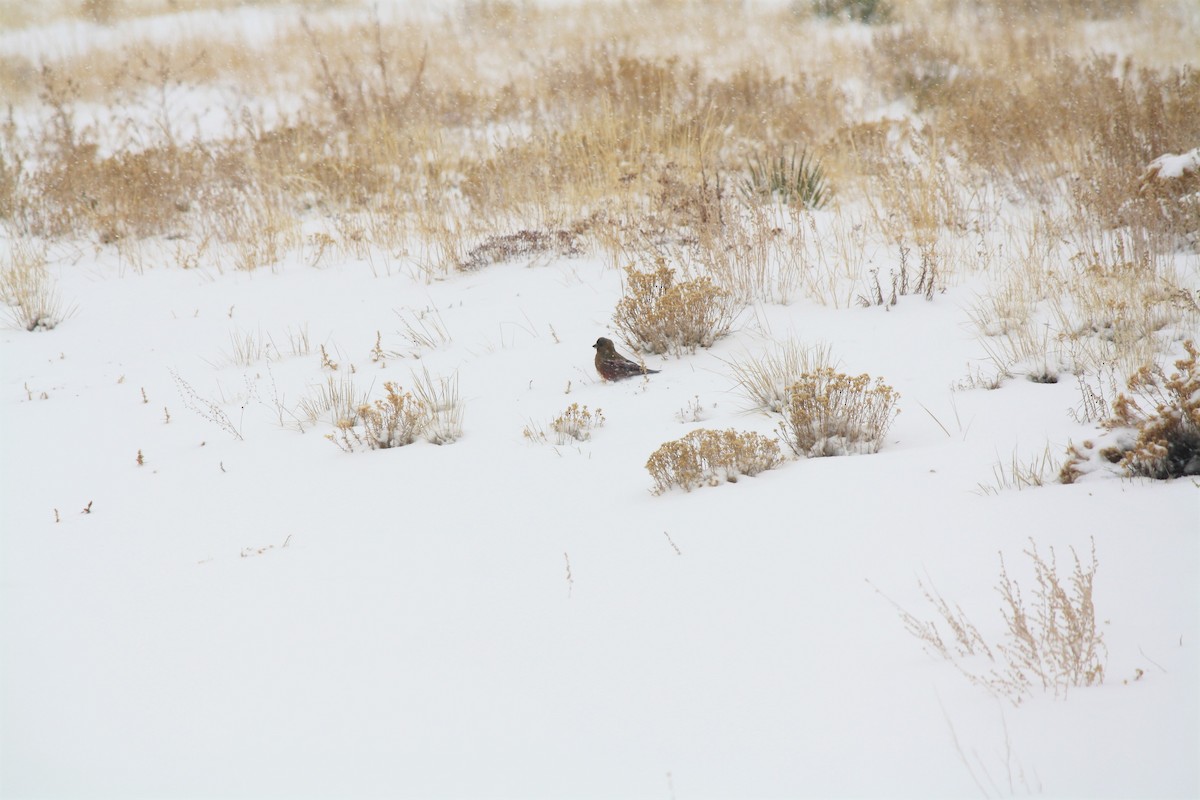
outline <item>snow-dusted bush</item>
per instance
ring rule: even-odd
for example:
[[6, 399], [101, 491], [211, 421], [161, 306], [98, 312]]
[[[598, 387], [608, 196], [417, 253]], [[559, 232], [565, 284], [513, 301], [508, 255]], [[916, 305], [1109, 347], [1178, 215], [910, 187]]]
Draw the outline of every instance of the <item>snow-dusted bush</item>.
[[1198, 349], [1190, 339], [1184, 345], [1187, 356], [1174, 362], [1177, 371], [1168, 376], [1159, 365], [1143, 366], [1127, 380], [1128, 393], [1120, 393], [1113, 405], [1113, 414], [1103, 425], [1110, 431], [1100, 446], [1086, 440], [1082, 446], [1071, 445], [1068, 449], [1069, 459], [1059, 476], [1064, 483], [1071, 483], [1107, 462], [1129, 475], [1161, 479], [1200, 474], [1200, 367], [1197, 363]]
[[779, 465], [783, 460], [778, 444], [775, 440], [753, 432], [740, 433], [732, 429], [722, 431], [698, 429], [677, 440], [664, 443], [649, 458], [645, 466], [655, 481], [655, 493], [660, 494], [677, 485], [688, 491], [703, 485], [716, 486], [723, 482], [735, 483], [740, 475], [753, 476]]
[[[549, 427], [554, 432], [557, 445], [564, 445], [574, 441], [580, 442], [589, 440], [594, 429], [604, 425], [605, 419], [601, 408], [591, 412], [586, 405], [581, 406], [577, 403], [573, 403], [551, 421]], [[524, 429], [524, 436], [534, 442], [543, 443], [547, 441], [547, 436], [540, 426], [532, 423]]]
[[393, 382], [384, 383], [386, 397], [373, 403], [362, 402], [354, 407], [353, 413], [335, 417], [335, 432], [326, 436], [347, 453], [359, 449], [387, 449], [412, 444], [419, 435], [436, 445], [451, 443], [461, 436], [463, 408], [458, 394], [457, 377], [435, 379], [425, 372], [415, 376], [414, 392], [405, 392]]
[[73, 312], [73, 308], [65, 304], [45, 266], [45, 253], [19, 244], [13, 247], [7, 264], [0, 273], [0, 297], [7, 306], [7, 315], [14, 325], [28, 331], [51, 330]]
[[425, 405], [391, 381], [384, 384], [386, 397], [371, 404], [364, 403], [355, 410], [363, 431], [358, 431], [353, 419], [342, 420], [337, 423], [335, 432], [328, 437], [345, 450], [351, 451], [361, 446], [370, 449], [387, 449], [411, 444], [430, 421]]
[[618, 302], [614, 315], [614, 323], [626, 342], [634, 349], [651, 353], [673, 353], [694, 352], [699, 347], [709, 347], [717, 339], [727, 334], [736, 316], [737, 310], [731, 296], [706, 276], [678, 281], [674, 270], [660, 260], [652, 272], [643, 272], [631, 266], [626, 269], [626, 283], [624, 295]]
[[1129, 395], [1121, 394], [1114, 405], [1114, 417], [1109, 423], [1110, 427], [1136, 428], [1137, 436], [1132, 448], [1125, 453], [1122, 463], [1131, 474], [1159, 479], [1200, 474], [1200, 371], [1197, 364], [1198, 349], [1191, 340], [1183, 344], [1188, 356], [1175, 362], [1176, 371], [1167, 377], [1160, 367], [1143, 368], [1128, 380]]
[[788, 388], [780, 432], [782, 437], [797, 455], [812, 457], [878, 452], [888, 429], [899, 411], [896, 405], [899, 395], [892, 387], [877, 378], [873, 384], [869, 375], [849, 376], [824, 367], [802, 376]]
[[1165, 229], [1180, 235], [1194, 247], [1200, 245], [1200, 148], [1196, 148], [1179, 155], [1170, 152], [1151, 161], [1139, 180], [1138, 200], [1142, 203], [1148, 216], [1156, 223]]

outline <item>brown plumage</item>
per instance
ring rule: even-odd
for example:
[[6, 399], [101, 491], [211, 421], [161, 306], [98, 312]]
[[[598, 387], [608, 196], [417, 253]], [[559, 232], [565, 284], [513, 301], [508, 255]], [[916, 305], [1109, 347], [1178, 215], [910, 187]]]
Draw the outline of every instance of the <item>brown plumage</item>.
[[604, 380], [613, 381], [634, 376], [658, 373], [660, 371], [651, 369], [626, 358], [617, 352], [612, 341], [601, 336], [593, 346], [596, 350], [595, 365], [598, 372]]

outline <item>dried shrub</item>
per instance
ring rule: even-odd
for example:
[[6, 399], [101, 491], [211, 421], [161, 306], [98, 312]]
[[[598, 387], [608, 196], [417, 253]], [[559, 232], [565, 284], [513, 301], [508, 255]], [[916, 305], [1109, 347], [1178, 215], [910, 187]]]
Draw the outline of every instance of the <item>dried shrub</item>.
[[550, 427], [557, 435], [560, 444], [565, 444], [568, 439], [579, 441], [585, 441], [591, 438], [592, 431], [596, 428], [603, 426], [605, 419], [601, 409], [597, 409], [594, 413], [589, 411], [586, 405], [582, 406], [574, 402], [561, 414], [552, 421]]
[[875, 36], [875, 56], [880, 62], [878, 69], [880, 82], [889, 82], [897, 95], [911, 97], [918, 110], [925, 111], [947, 102], [953, 95], [953, 89], [961, 71], [962, 56], [936, 33], [924, 27], [905, 27]]
[[1002, 600], [1001, 611], [1007, 632], [1004, 640], [991, 645], [958, 605], [951, 606], [931, 584], [918, 583], [922, 593], [942, 621], [921, 619], [892, 602], [908, 632], [921, 641], [927, 652], [952, 663], [970, 682], [1018, 705], [1038, 688], [1065, 699], [1070, 688], [1095, 685], [1103, 682], [1107, 654], [1102, 632], [1097, 628], [1093, 592], [1098, 564], [1093, 541], [1090, 562], [1085, 565], [1071, 547], [1074, 567], [1067, 579], [1059, 576], [1053, 547], [1045, 559], [1032, 540], [1025, 553], [1034, 568], [1033, 606], [1027, 606], [1018, 583], [1008, 573], [1001, 553], [1001, 572], [996, 589]]
[[15, 326], [30, 332], [53, 329], [74, 312], [74, 307], [66, 304], [46, 268], [44, 251], [18, 243], [13, 246], [8, 262], [0, 272], [0, 299], [7, 305], [6, 314]]
[[1180, 278], [1170, 258], [1142, 250], [1138, 243], [1125, 236], [1114, 236], [1110, 248], [1081, 253], [1072, 260], [1059, 293], [1050, 299], [1059, 330], [1076, 348], [1075, 362], [1093, 370], [1111, 363], [1125, 364], [1126, 372], [1154, 357], [1156, 339], [1172, 329], [1191, 330], [1200, 319], [1200, 304]]
[[468, 252], [458, 265], [459, 270], [468, 271], [480, 269], [492, 264], [522, 258], [531, 258], [548, 253], [565, 256], [574, 256], [582, 253], [578, 235], [568, 230], [541, 231], [537, 230], [523, 230], [513, 234], [492, 236]]
[[675, 353], [694, 352], [699, 347], [710, 347], [716, 339], [727, 334], [736, 316], [736, 310], [728, 293], [718, 287], [706, 276], [679, 281], [673, 270], [660, 260], [653, 272], [642, 272], [631, 266], [627, 268], [625, 293], [617, 305], [614, 315], [614, 323], [632, 349], [650, 353]]
[[1093, 540], [1090, 563], [1085, 569], [1073, 547], [1074, 568], [1065, 588], [1058, 574], [1054, 551], [1051, 547], [1048, 563], [1039, 553], [1031, 539], [1030, 549], [1025, 551], [1035, 569], [1034, 607], [1026, 610], [1018, 584], [1008, 576], [1001, 555], [1001, 576], [997, 589], [1003, 600], [1002, 613], [1008, 628], [1009, 642], [997, 646], [1007, 662], [1007, 673], [1013, 691], [1026, 693], [1039, 682], [1043, 690], [1053, 691], [1056, 696], [1065, 696], [1070, 687], [1088, 686], [1103, 682], [1105, 651], [1102, 632], [1097, 629], [1093, 597], [1094, 577], [1098, 565]]
[[328, 437], [348, 453], [361, 446], [373, 450], [400, 447], [413, 443], [429, 421], [428, 411], [422, 402], [392, 382], [386, 382], [384, 386], [386, 397], [371, 404], [364, 403], [356, 409], [358, 421], [363, 429], [361, 433], [356, 429], [353, 418], [342, 420], [337, 423], [335, 432]]
[[1200, 248], [1200, 148], [1195, 148], [1181, 155], [1167, 154], [1154, 159], [1139, 179], [1138, 201], [1134, 207], [1144, 212], [1146, 220], [1153, 220], [1163, 228], [1180, 236], [1194, 248]]
[[902, 242], [899, 245], [899, 268], [890, 272], [890, 294], [886, 293], [880, 281], [878, 269], [870, 269], [867, 292], [858, 295], [858, 303], [865, 308], [874, 305], [891, 307], [896, 305], [900, 296], [909, 295], [922, 295], [931, 302], [935, 292], [943, 282], [936, 247], [931, 244], [920, 246], [919, 258], [920, 262], [913, 275], [909, 267], [909, 256], [911, 249]]
[[[549, 427], [554, 432], [557, 444], [561, 446], [574, 441], [582, 442], [590, 439], [593, 431], [605, 424], [605, 418], [601, 409], [590, 411], [586, 405], [581, 406], [577, 403], [572, 403], [569, 407], [551, 421]], [[543, 443], [548, 439], [539, 426], [532, 424], [524, 429], [524, 436], [534, 442]]]
[[673, 230], [679, 233], [684, 240], [689, 241], [704, 230], [719, 229], [726, 223], [725, 192], [719, 177], [710, 177], [708, 170], [702, 166], [698, 174], [686, 174], [676, 162], [669, 162], [659, 168], [652, 185], [648, 187], [651, 216], [649, 220], [661, 235]]
[[879, 378], [872, 384], [870, 375], [849, 376], [826, 367], [804, 375], [789, 387], [780, 431], [783, 438], [797, 455], [812, 457], [878, 452], [887, 431], [899, 410], [896, 406], [899, 394]]
[[371, 404], [365, 399], [357, 400], [351, 377], [339, 381], [330, 375], [318, 398], [301, 401], [301, 408], [312, 420], [326, 411], [330, 411], [335, 432], [325, 436], [348, 453], [360, 449], [386, 449], [411, 444], [419, 435], [432, 443], [440, 445], [454, 442], [462, 433], [463, 406], [458, 393], [457, 375], [435, 378], [426, 371], [414, 375], [413, 392], [404, 392], [393, 382], [384, 383], [386, 397]]
[[784, 461], [776, 440], [751, 432], [740, 433], [732, 429], [721, 431], [701, 429], [691, 432], [680, 439], [665, 443], [649, 457], [646, 466], [655, 482], [655, 493], [660, 494], [675, 486], [681, 487], [688, 491], [704, 485], [716, 486], [723, 482], [735, 483], [740, 475], [753, 476], [777, 466]]
[[1160, 366], [1144, 367], [1131, 376], [1127, 384], [1129, 394], [1121, 393], [1114, 404], [1112, 418], [1104, 424], [1110, 429], [1126, 429], [1136, 432], [1136, 437], [1123, 455], [1121, 465], [1132, 475], [1161, 479], [1200, 474], [1200, 369], [1197, 365], [1197, 348], [1191, 340], [1183, 343], [1188, 356], [1175, 362], [1176, 371], [1168, 377]]

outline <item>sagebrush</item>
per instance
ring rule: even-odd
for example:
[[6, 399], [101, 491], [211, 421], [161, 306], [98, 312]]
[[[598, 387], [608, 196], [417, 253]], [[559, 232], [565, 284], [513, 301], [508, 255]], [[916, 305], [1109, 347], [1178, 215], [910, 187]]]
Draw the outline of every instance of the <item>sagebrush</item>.
[[1111, 415], [1101, 422], [1105, 431], [1094, 440], [1068, 444], [1066, 461], [1058, 476], [1062, 483], [1074, 483], [1086, 475], [1097, 471], [1162, 480], [1200, 474], [1200, 367], [1197, 363], [1198, 350], [1194, 342], [1188, 339], [1183, 345], [1186, 355], [1175, 361], [1175, 371], [1168, 375], [1158, 363], [1141, 367], [1126, 381], [1126, 390], [1119, 393], [1111, 405]]
[[783, 439], [797, 455], [809, 457], [829, 456], [878, 452], [885, 436], [899, 410], [897, 406], [899, 394], [879, 377], [873, 383], [869, 375], [850, 376], [826, 367], [804, 375], [788, 388], [780, 431]]
[[1175, 362], [1176, 371], [1169, 376], [1157, 365], [1143, 368], [1130, 377], [1127, 385], [1129, 392], [1120, 394], [1114, 404], [1112, 417], [1105, 425], [1111, 429], [1120, 428], [1136, 431], [1136, 437], [1122, 459], [1122, 465], [1133, 475], [1161, 479], [1200, 474], [1200, 369], [1197, 364], [1197, 347], [1189, 340], [1183, 344], [1187, 355]]
[[695, 352], [697, 348], [711, 346], [715, 340], [728, 333], [736, 317], [736, 308], [728, 293], [706, 276], [680, 280], [673, 269], [660, 261], [652, 271], [643, 272], [630, 265], [626, 270], [626, 284], [623, 296], [618, 302], [613, 318], [615, 326], [629, 346], [636, 350], [653, 354]]
[[429, 423], [429, 413], [424, 403], [392, 382], [385, 382], [385, 398], [371, 404], [363, 403], [356, 408], [356, 415], [361, 431], [356, 427], [354, 419], [342, 419], [335, 426], [335, 431], [329, 438], [348, 452], [363, 446], [369, 449], [388, 449], [411, 444]]
[[722, 430], [698, 429], [677, 440], [664, 443], [648, 459], [646, 466], [655, 482], [655, 493], [659, 494], [673, 487], [680, 487], [688, 491], [701, 486], [716, 486], [724, 482], [735, 483], [741, 475], [753, 476], [778, 466], [783, 460], [777, 440], [752, 432], [739, 432], [733, 429]]

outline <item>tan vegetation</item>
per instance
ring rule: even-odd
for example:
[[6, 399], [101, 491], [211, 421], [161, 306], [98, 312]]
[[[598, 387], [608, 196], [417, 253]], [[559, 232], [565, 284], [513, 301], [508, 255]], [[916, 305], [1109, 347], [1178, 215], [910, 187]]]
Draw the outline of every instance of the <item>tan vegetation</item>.
[[741, 475], [753, 476], [777, 466], [783, 461], [777, 441], [753, 432], [741, 432], [731, 429], [723, 431], [697, 429], [677, 440], [664, 443], [648, 459], [646, 466], [655, 482], [655, 493], [660, 494], [674, 487], [680, 487], [688, 491], [701, 486], [716, 486], [726, 482], [735, 484]]
[[630, 266], [626, 271], [626, 287], [614, 313], [614, 324], [625, 340], [635, 350], [651, 353], [675, 353], [695, 352], [698, 347], [709, 347], [719, 338], [728, 332], [737, 313], [728, 293], [718, 287], [708, 276], [680, 280], [673, 269], [660, 261], [652, 271], [642, 271]]
[[1186, 356], [1175, 361], [1175, 370], [1169, 374], [1155, 362], [1145, 365], [1128, 377], [1125, 391], [1118, 393], [1103, 424], [1107, 431], [1100, 442], [1085, 441], [1080, 445], [1071, 444], [1067, 451], [1068, 459], [1058, 475], [1063, 483], [1072, 483], [1101, 466], [1128, 475], [1162, 480], [1200, 474], [1200, 365], [1197, 361], [1200, 353], [1193, 341], [1183, 342]]
[[[603, 426], [606, 420], [601, 409], [597, 408], [594, 412], [589, 410], [587, 406], [573, 403], [549, 422], [550, 431], [554, 434], [555, 443], [560, 446], [590, 440], [595, 429]], [[537, 443], [545, 443], [550, 439], [540, 425], [532, 423], [524, 429], [524, 436], [531, 441]]]
[[[0, 170], [0, 212], [17, 233], [56, 237], [88, 235], [99, 241], [170, 234], [199, 242], [233, 242], [250, 251], [237, 265], [256, 269], [297, 243], [295, 223], [311, 211], [353, 216], [358, 224], [329, 236], [389, 246], [413, 234], [443, 247], [444, 266], [470, 261], [447, 250], [465, 234], [480, 241], [518, 231], [549, 237], [584, 220], [596, 244], [619, 249], [646, 230], [695, 238], [707, 224], [740, 214], [736, 187], [757, 181], [750, 161], [801, 151], [823, 172], [834, 198], [876, 198], [874, 226], [885, 239], [903, 229], [920, 246], [937, 231], [987, 220], [997, 199], [977, 192], [994, 175], [1026, 205], [1063, 204], [1079, 234], [1121, 223], [1154, 240], [1179, 235], [1195, 220], [1165, 217], [1137, 188], [1152, 158], [1192, 147], [1200, 137], [1200, 79], [1181, 62], [1160, 63], [1198, 33], [1179, 4], [1023, 3], [985, 5], [949, 0], [887, 3], [805, 4], [773, 12], [716, 4], [662, 3], [640, 6], [636, 14], [612, 14], [602, 5], [583, 4], [566, 24], [555, 11], [506, 2], [470, 3], [427, 17], [352, 15], [349, 24], [328, 24], [321, 4], [304, 5], [264, 41], [226, 40], [197, 27], [165, 41], [134, 42], [113, 51], [96, 46], [33, 63], [24, 56], [4, 56], [0, 71], [5, 93], [44, 120], [32, 138], [10, 128]], [[1075, 48], [1081, 26], [1133, 13], [1159, 40], [1127, 62]], [[186, 89], [233, 81], [249, 94], [227, 100], [225, 130], [197, 137], [178, 108]], [[160, 2], [63, 3], [62, 10], [116, 26], [167, 8]], [[832, 39], [829, 48], [794, 48], [794, 42], [866, 13], [869, 35]], [[912, 106], [929, 124], [890, 130], [869, 118], [870, 109], [897, 101]], [[111, 110], [98, 121], [80, 114], [84, 103]]]
[[[1200, 325], [1196, 275], [1176, 255], [1200, 243], [1196, 174], [1158, 181], [1155, 158], [1194, 149], [1200, 140], [1200, 76], [1195, 63], [1200, 21], [1188, 1], [800, 0], [782, 7], [663, 0], [614, 14], [608, 4], [582, 2], [567, 16], [538, 4], [485, 0], [417, 12], [338, 1], [237, 4], [223, 0], [65, 0], [40, 4], [0, 2], [0, 89], [11, 105], [0, 125], [0, 226], [16, 247], [4, 272], [3, 296], [16, 326], [48, 328], [68, 313], [36, 248], [64, 241], [118, 249], [124, 264], [266, 270], [297, 249], [316, 268], [348, 254], [388, 271], [397, 259], [430, 280], [500, 262], [593, 253], [626, 272], [626, 293], [614, 311], [617, 328], [637, 351], [685, 353], [714, 344], [749, 305], [806, 299], [831, 306], [895, 306], [906, 294], [930, 298], [977, 275], [988, 280], [972, 311], [981, 350], [996, 374], [973, 379], [974, 385], [996, 385], [1011, 374], [1051, 383], [1070, 373], [1082, 382], [1113, 371], [1125, 376], [1159, 360]], [[760, 363], [734, 373], [755, 404], [784, 416], [787, 439], [796, 452], [826, 451], [829, 441], [876, 448], [895, 408], [890, 387], [829, 375], [815, 390], [826, 406], [838, 386], [872, 407], [865, 445], [834, 431], [807, 433], [814, 417], [794, 385], [830, 366]], [[462, 428], [453, 381], [419, 379], [413, 390], [437, 421], [425, 435], [451, 442]], [[331, 382], [299, 413], [361, 426], [362, 399]], [[217, 24], [139, 24], [154, 15], [183, 10], [217, 21], [221, 14], [271, 15], [272, 24], [230, 35]], [[19, 46], [22, 29], [55, 20], [82, 28], [79, 44], [54, 49]], [[450, 340], [436, 312], [404, 318], [409, 355]], [[265, 343], [245, 332], [234, 338], [230, 361], [249, 364]]]
[[888, 430], [899, 410], [896, 405], [900, 395], [891, 387], [878, 378], [872, 383], [869, 375], [850, 376], [825, 367], [803, 375], [786, 390], [786, 401], [782, 411], [781, 435], [796, 455], [815, 457], [878, 452]]
[[1064, 699], [1071, 688], [1103, 683], [1107, 651], [1097, 621], [1093, 593], [1098, 564], [1093, 541], [1089, 561], [1083, 562], [1072, 547], [1073, 568], [1068, 576], [1059, 576], [1054, 548], [1044, 557], [1032, 540], [1024, 553], [1034, 573], [1030, 600], [1022, 594], [1019, 582], [1009, 575], [1002, 553], [997, 591], [1002, 601], [1000, 610], [1005, 624], [1004, 638], [990, 641], [959, 606], [949, 604], [931, 583], [918, 582], [922, 593], [938, 616], [928, 621], [894, 604], [908, 632], [921, 641], [926, 651], [953, 664], [971, 682], [1017, 705], [1040, 689]]

